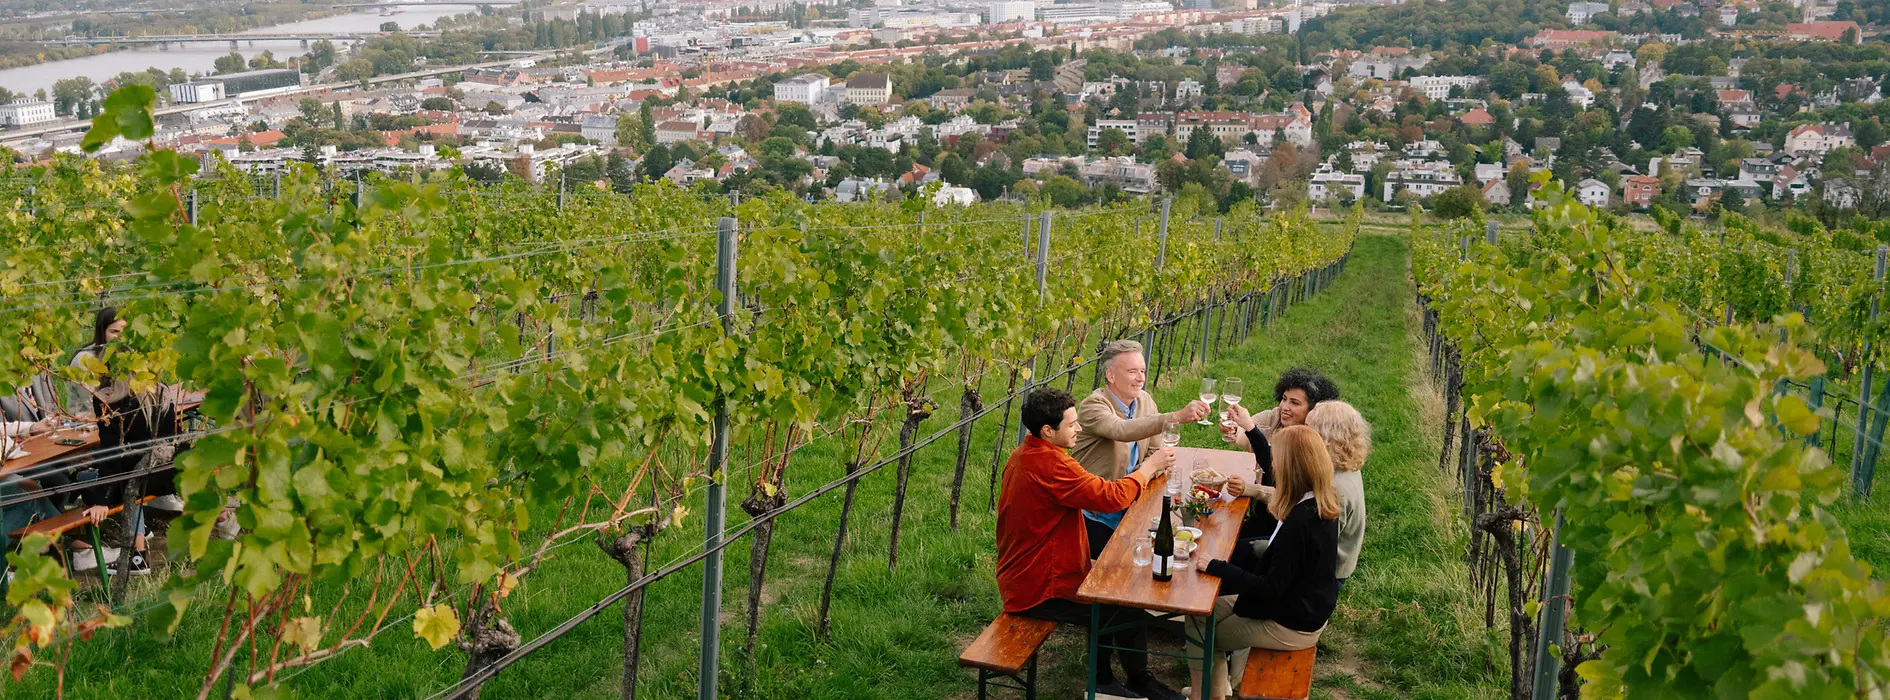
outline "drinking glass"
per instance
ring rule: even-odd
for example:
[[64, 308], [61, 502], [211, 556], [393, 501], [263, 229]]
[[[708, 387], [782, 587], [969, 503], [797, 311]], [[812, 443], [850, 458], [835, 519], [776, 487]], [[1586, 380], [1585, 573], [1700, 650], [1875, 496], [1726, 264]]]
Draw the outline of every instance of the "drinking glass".
[[[1216, 389], [1216, 380], [1211, 378], [1202, 378], [1202, 385], [1199, 398], [1208, 405], [1210, 415], [1213, 406], [1218, 396]], [[1201, 419], [1196, 422], [1200, 425], [1211, 425], [1213, 424], [1205, 414]]]
[[1171, 421], [1164, 421], [1164, 431], [1162, 435], [1162, 442], [1165, 446], [1172, 447], [1178, 446], [1181, 439], [1177, 422]]
[[1227, 378], [1220, 381], [1220, 398], [1231, 407], [1239, 405], [1242, 395], [1242, 380], [1238, 378]]
[[1150, 537], [1146, 535], [1136, 535], [1132, 550], [1132, 559], [1136, 566], [1143, 567], [1150, 565], [1153, 559], [1152, 548]]

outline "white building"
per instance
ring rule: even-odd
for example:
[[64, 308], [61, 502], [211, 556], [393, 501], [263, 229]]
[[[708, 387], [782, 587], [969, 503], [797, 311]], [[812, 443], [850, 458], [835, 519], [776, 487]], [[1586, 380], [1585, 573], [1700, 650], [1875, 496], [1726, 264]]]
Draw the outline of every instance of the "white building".
[[172, 102], [182, 104], [206, 102], [225, 98], [224, 86], [221, 82], [201, 81], [178, 83], [169, 86]]
[[1315, 202], [1331, 199], [1356, 201], [1364, 196], [1366, 182], [1364, 174], [1351, 174], [1340, 172], [1329, 164], [1322, 164], [1309, 180], [1308, 189], [1308, 199]]
[[1386, 176], [1382, 190], [1382, 199], [1388, 202], [1393, 201], [1398, 191], [1409, 191], [1421, 198], [1428, 198], [1462, 184], [1456, 172], [1450, 168], [1448, 163], [1428, 164], [1436, 167], [1412, 167], [1395, 170]]
[[1577, 194], [1579, 201], [1588, 206], [1598, 208], [1605, 208], [1608, 204], [1611, 191], [1610, 187], [1599, 181], [1591, 178], [1582, 180], [1578, 185]]
[[1139, 122], [1133, 119], [1122, 120], [1102, 119], [1097, 121], [1088, 128], [1087, 139], [1088, 147], [1093, 149], [1098, 147], [1102, 130], [1112, 128], [1122, 131], [1129, 141], [1138, 145], [1144, 142], [1144, 138], [1140, 131]]
[[1481, 78], [1473, 76], [1415, 76], [1410, 81], [1410, 86], [1425, 95], [1428, 99], [1436, 100], [1449, 98], [1451, 89], [1455, 87], [1460, 87], [1467, 93], [1481, 83]]
[[1785, 141], [1785, 151], [1791, 153], [1814, 153], [1823, 154], [1840, 147], [1854, 145], [1855, 141], [1847, 125], [1835, 123], [1805, 124], [1792, 130]]
[[828, 75], [814, 73], [808, 73], [783, 80], [773, 85], [775, 101], [794, 102], [809, 105], [819, 102], [832, 83]]
[[1174, 98], [1178, 102], [1184, 102], [1188, 100], [1201, 97], [1204, 93], [1204, 86], [1201, 82], [1190, 79], [1183, 79], [1176, 85]]
[[0, 126], [9, 127], [21, 127], [55, 120], [54, 106], [50, 103], [26, 98], [16, 98], [12, 102], [0, 106]]
[[1562, 87], [1567, 94], [1570, 101], [1584, 109], [1591, 107], [1595, 100], [1595, 95], [1591, 90], [1571, 80], [1562, 84]]
[[1036, 20], [1036, 4], [1031, 0], [998, 0], [988, 4], [985, 21], [990, 24], [998, 24], [1011, 21], [1023, 21], [1027, 22]]
[[1574, 2], [1567, 7], [1566, 15], [1571, 23], [1577, 25], [1586, 24], [1596, 15], [1605, 13], [1610, 10], [1609, 4], [1604, 2]]

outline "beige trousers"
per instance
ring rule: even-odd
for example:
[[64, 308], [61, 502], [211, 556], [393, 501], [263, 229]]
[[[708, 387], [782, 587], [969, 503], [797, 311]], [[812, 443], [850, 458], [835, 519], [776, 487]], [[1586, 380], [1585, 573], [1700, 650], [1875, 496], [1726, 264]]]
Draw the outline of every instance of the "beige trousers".
[[[1284, 651], [1295, 651], [1313, 647], [1317, 642], [1323, 629], [1313, 632], [1302, 632], [1285, 627], [1273, 621], [1242, 617], [1234, 614], [1235, 595], [1217, 597], [1212, 616], [1215, 631], [1214, 646], [1217, 653], [1211, 672], [1212, 677], [1199, 697], [1210, 698], [1217, 694], [1231, 695], [1233, 686], [1230, 682], [1229, 663], [1235, 669], [1244, 669], [1250, 647]], [[1185, 646], [1188, 655], [1199, 656], [1202, 652], [1198, 640], [1205, 638], [1207, 618], [1191, 617], [1187, 621], [1188, 640]]]

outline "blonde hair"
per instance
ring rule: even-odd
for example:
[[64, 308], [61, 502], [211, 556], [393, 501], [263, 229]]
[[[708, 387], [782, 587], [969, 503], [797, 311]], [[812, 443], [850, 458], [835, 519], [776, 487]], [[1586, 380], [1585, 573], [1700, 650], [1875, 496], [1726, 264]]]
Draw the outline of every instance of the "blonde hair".
[[1335, 400], [1319, 402], [1307, 415], [1305, 425], [1316, 430], [1324, 440], [1335, 472], [1348, 472], [1361, 470], [1371, 448], [1371, 427], [1350, 403]]
[[1321, 519], [1337, 519], [1341, 512], [1341, 506], [1332, 484], [1332, 463], [1324, 441], [1314, 429], [1302, 425], [1286, 427], [1274, 432], [1271, 439], [1276, 487], [1274, 494], [1268, 505], [1268, 510], [1275, 518], [1283, 521], [1305, 493], [1312, 492]]

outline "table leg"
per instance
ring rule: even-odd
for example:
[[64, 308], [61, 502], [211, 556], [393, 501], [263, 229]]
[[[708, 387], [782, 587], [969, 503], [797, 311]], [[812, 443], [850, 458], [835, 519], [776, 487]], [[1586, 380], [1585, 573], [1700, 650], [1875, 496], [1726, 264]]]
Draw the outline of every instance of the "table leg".
[[111, 577], [107, 571], [99, 531], [104, 523], [96, 523], [91, 529], [91, 541], [97, 567], [97, 572], [101, 581], [101, 588], [108, 605], [112, 605], [111, 590]]
[[1099, 652], [1099, 630], [1101, 625], [1099, 604], [1091, 604], [1091, 622], [1088, 629], [1087, 682], [1086, 700], [1095, 700], [1097, 692], [1097, 660]]
[[[1216, 619], [1211, 612], [1206, 620], [1203, 644], [1204, 655], [1201, 699], [1208, 700], [1216, 696], [1212, 694], [1212, 685], [1214, 676], [1212, 670], [1218, 655], [1214, 645]], [[1227, 695], [1232, 696], [1231, 687]]]

